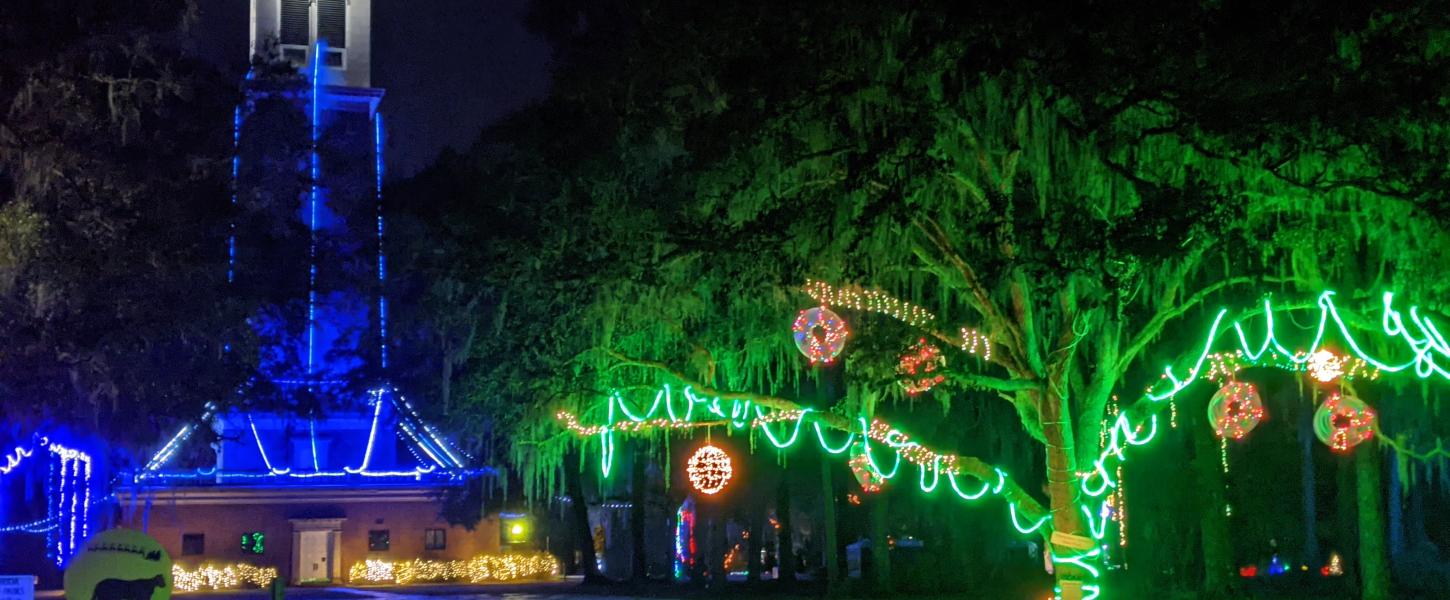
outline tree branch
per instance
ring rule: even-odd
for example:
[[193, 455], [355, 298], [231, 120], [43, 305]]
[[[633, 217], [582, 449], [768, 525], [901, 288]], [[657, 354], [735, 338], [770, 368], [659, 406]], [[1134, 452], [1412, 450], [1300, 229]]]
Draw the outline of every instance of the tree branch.
[[[663, 362], [630, 357], [608, 348], [599, 348], [602, 352], [624, 364], [657, 370], [695, 389], [704, 395], [714, 396], [727, 400], [747, 400], [756, 405], [782, 411], [799, 411], [804, 408], [797, 402], [774, 396], [744, 392], [731, 392], [717, 389], [699, 382]], [[1029, 519], [1036, 520], [1048, 515], [1048, 511], [1034, 498], [1010, 478], [1003, 477], [1001, 494], [1008, 501], [1017, 506], [1019, 512]], [[997, 470], [989, 464], [976, 457], [952, 455], [955, 459], [958, 474], [968, 475], [988, 484], [996, 484], [998, 480]], [[858, 423], [839, 414], [826, 411], [818, 411], [812, 413], [819, 423], [837, 430], [860, 434]], [[1014, 385], [1032, 383], [1013, 380], [1000, 380]]]
[[1119, 358], [1113, 370], [1119, 376], [1125, 373], [1127, 368], [1152, 339], [1158, 335], [1169, 321], [1181, 316], [1205, 300], [1212, 294], [1229, 286], [1256, 282], [1259, 279], [1252, 277], [1237, 277], [1221, 280], [1202, 289], [1177, 306], [1167, 307], [1161, 310], [1135, 335]]

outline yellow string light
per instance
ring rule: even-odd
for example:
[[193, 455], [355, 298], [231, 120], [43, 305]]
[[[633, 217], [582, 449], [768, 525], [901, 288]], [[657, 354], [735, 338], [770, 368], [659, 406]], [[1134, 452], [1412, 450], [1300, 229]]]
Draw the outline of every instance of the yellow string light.
[[190, 571], [181, 565], [172, 565], [173, 588], [178, 592], [237, 589], [244, 583], [257, 588], [267, 588], [278, 576], [277, 569], [270, 567], [260, 567], [240, 563], [218, 566], [207, 564]]
[[479, 555], [467, 560], [432, 560], [416, 559], [396, 562], [378, 559], [371, 559], [353, 564], [349, 570], [348, 581], [355, 583], [396, 583], [402, 585], [418, 582], [431, 582], [454, 581], [473, 583], [549, 578], [558, 576], [561, 571], [559, 562], [553, 555], [541, 552], [528, 553], [490, 554]]

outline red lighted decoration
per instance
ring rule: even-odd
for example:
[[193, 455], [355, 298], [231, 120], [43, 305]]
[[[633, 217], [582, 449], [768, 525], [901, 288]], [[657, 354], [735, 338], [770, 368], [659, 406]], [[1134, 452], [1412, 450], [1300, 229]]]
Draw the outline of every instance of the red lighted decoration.
[[928, 391], [945, 380], [944, 375], [938, 370], [945, 370], [946, 360], [939, 349], [922, 338], [900, 357], [897, 373], [903, 377], [899, 382], [908, 394], [914, 395]]
[[1230, 381], [1216, 392], [1208, 404], [1208, 416], [1218, 436], [1223, 438], [1242, 439], [1259, 424], [1266, 414], [1259, 394], [1253, 385], [1245, 382]]
[[1239, 573], [1242, 578], [1252, 578], [1256, 577], [1258, 573], [1258, 569], [1256, 565], [1248, 565], [1239, 567]]
[[848, 461], [848, 465], [863, 491], [867, 493], [873, 493], [878, 492], [882, 489], [885, 479], [872, 470], [868, 463], [869, 459], [865, 454], [863, 444], [858, 442], [852, 446], [852, 455]]
[[1357, 445], [1373, 437], [1377, 423], [1376, 413], [1370, 407], [1357, 397], [1334, 393], [1316, 409], [1313, 422], [1315, 432], [1317, 437], [1332, 449], [1339, 452], [1347, 452]]

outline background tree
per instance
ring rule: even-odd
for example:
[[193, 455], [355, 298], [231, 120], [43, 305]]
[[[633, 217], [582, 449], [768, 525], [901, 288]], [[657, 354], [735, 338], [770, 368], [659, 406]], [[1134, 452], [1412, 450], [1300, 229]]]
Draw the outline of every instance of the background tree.
[[237, 94], [232, 84], [176, 46], [177, 37], [192, 21], [195, 7], [186, 1], [78, 2], [13, 2], [0, 9], [0, 185], [0, 346], [0, 401], [6, 422], [36, 424], [47, 420], [85, 424], [116, 444], [149, 442], [157, 429], [149, 422], [158, 415], [195, 414], [203, 401], [225, 397], [247, 375], [248, 337], [241, 329], [244, 302], [227, 296], [224, 282], [230, 111]]
[[[1318, 290], [1378, 260], [1377, 278], [1360, 289], [1399, 284], [1424, 302], [1442, 291], [1409, 280], [1444, 243], [1435, 220], [1441, 213], [1444, 91], [1443, 18], [1422, 3], [1369, 7], [1096, 4], [1089, 9], [1033, 12], [972, 5], [847, 4], [806, 10], [746, 3], [711, 8], [560, 1], [539, 4], [535, 24], [558, 44], [560, 61], [553, 98], [490, 135], [471, 155], [491, 173], [482, 188], [506, 197], [515, 230], [499, 232], [478, 276], [511, 300], [489, 308], [512, 338], [490, 341], [513, 358], [507, 394], [469, 393], [468, 410], [488, 411], [502, 403], [511, 420], [501, 440], [522, 465], [525, 491], [553, 490], [561, 457], [579, 442], [562, 435], [551, 418], [560, 408], [586, 415], [608, 389], [646, 389], [666, 381], [781, 408], [798, 407], [806, 374], [784, 330], [793, 312], [813, 302], [796, 288], [806, 277], [878, 287], [933, 311], [940, 327], [923, 331], [877, 316], [846, 312], [855, 332], [845, 364], [848, 394], [829, 419], [848, 428], [858, 413], [904, 420], [911, 403], [894, 384], [896, 354], [923, 334], [945, 348], [959, 347], [958, 326], [979, 327], [992, 341], [992, 356], [981, 365], [967, 353], [950, 357], [952, 385], [929, 396], [950, 419], [967, 405], [994, 402], [1014, 415], [1019, 429], [992, 429], [981, 451], [1026, 443], [1006, 496], [1028, 519], [1052, 515], [1054, 530], [1084, 536], [1078, 476], [1097, 455], [1105, 408], [1113, 393], [1131, 389], [1185, 350], [1173, 335], [1194, 336], [1208, 303], [1251, 306], [1261, 292]], [[1201, 528], [1205, 588], [1225, 594], [1232, 581], [1222, 523]], [[933, 447], [966, 451], [978, 442], [945, 430]], [[991, 476], [986, 453], [967, 472]]]

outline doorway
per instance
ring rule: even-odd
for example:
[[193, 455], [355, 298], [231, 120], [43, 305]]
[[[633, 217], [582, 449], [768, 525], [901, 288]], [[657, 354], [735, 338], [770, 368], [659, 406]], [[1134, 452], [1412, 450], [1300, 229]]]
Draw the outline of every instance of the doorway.
[[342, 559], [340, 551], [341, 525], [343, 519], [293, 519], [293, 555], [291, 580], [293, 584], [312, 584], [341, 582], [340, 564]]

